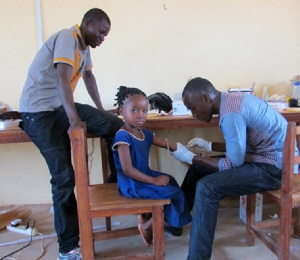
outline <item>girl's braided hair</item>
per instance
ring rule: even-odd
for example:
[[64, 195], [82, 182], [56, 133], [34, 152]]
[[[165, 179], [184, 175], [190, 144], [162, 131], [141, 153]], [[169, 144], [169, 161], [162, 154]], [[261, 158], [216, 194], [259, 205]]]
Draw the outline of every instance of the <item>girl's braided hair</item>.
[[124, 86], [120, 86], [116, 95], [116, 103], [113, 105], [116, 106], [117, 104], [118, 108], [119, 109], [123, 104], [123, 102], [128, 96], [141, 95], [145, 96], [147, 98], [146, 94], [144, 92], [137, 88], [131, 88]]

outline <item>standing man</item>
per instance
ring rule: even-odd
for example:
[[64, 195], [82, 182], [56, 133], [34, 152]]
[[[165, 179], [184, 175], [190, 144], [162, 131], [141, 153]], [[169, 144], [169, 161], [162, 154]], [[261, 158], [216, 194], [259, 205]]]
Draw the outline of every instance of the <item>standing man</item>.
[[219, 126], [224, 136], [225, 146], [218, 143], [212, 143], [199, 138], [195, 138], [189, 142], [190, 146], [197, 145], [208, 151], [214, 150], [223, 152], [226, 147], [226, 158], [214, 158], [197, 156], [193, 156], [193, 165], [191, 165], [183, 182], [182, 187], [190, 203], [190, 209], [194, 203], [188, 260], [206, 260], [211, 258], [212, 248], [217, 218], [217, 214], [220, 200], [228, 196], [239, 196], [254, 193], [265, 190], [275, 190], [281, 187], [282, 163], [282, 155], [286, 133], [287, 123], [283, 116], [270, 107], [263, 101], [251, 94], [218, 92], [208, 80], [201, 78], [194, 78], [187, 83], [182, 94], [184, 105], [191, 110], [194, 117], [207, 123], [211, 121], [213, 114], [219, 115]]
[[[84, 121], [87, 127], [87, 131], [95, 135], [106, 138], [109, 150], [110, 164], [113, 174], [115, 169], [112, 156], [111, 147], [112, 137], [123, 124], [121, 120], [105, 111], [102, 105], [95, 78], [92, 72], [92, 63], [90, 55], [90, 47], [95, 48], [101, 44], [110, 31], [111, 23], [107, 14], [100, 9], [95, 8], [88, 11], [84, 16], [80, 26], [76, 25], [68, 29], [64, 29], [56, 33], [49, 38], [38, 52], [29, 69], [28, 74], [20, 100], [20, 110], [23, 122], [23, 128], [38, 148], [45, 159], [51, 174], [52, 195], [54, 211], [54, 220], [59, 246], [59, 259], [70, 259], [75, 260], [82, 259], [78, 244], [79, 240], [79, 232], [76, 201], [74, 193], [75, 180], [73, 168], [71, 162], [71, 151], [69, 135], [71, 130], [84, 127]], [[74, 102], [73, 95], [77, 82], [82, 76], [88, 92], [97, 108], [87, 105], [80, 104]]]

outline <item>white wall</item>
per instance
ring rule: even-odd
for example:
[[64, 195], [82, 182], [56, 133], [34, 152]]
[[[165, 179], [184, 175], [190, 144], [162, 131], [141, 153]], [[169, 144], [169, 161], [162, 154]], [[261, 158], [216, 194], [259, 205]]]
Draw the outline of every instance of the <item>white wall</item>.
[[[262, 86], [268, 86], [270, 94], [280, 94], [291, 95], [292, 87], [289, 81], [294, 75], [299, 74], [300, 62], [300, 25], [299, 20], [300, 0], [266, 0], [262, 1], [216, 0], [151, 0], [77, 0], [51, 1], [41, 0], [41, 6], [44, 40], [58, 30], [80, 22], [84, 13], [92, 7], [99, 7], [107, 12], [112, 22], [112, 29], [104, 44], [99, 48], [92, 50], [94, 69], [105, 109], [112, 109], [116, 90], [121, 85], [140, 88], [149, 95], [161, 90], [172, 97], [174, 93], [181, 92], [189, 77], [201, 76], [210, 80], [218, 89], [226, 91], [228, 87], [248, 87], [256, 81], [255, 94], [261, 96]], [[18, 103], [29, 65], [38, 49], [38, 32], [35, 0], [0, 0], [0, 22], [2, 35], [0, 39], [0, 68], [2, 72], [0, 80], [0, 100], [11, 105], [18, 111]], [[42, 203], [51, 202], [50, 179], [47, 167], [39, 152], [33, 144], [0, 145], [1, 152], [0, 161], [1, 168], [0, 205], [27, 203]], [[200, 130], [190, 130], [183, 133], [175, 131], [161, 131], [157, 134], [185, 143], [195, 135], [204, 135], [213, 140], [222, 138], [217, 130], [213, 134]], [[164, 162], [170, 159], [164, 151], [160, 151], [158, 164], [153, 165], [173, 174], [180, 182], [186, 169], [180, 162], [171, 163], [174, 168], [169, 168]], [[76, 101], [92, 104], [81, 80], [75, 93]], [[96, 176], [101, 168], [98, 158], [100, 149], [95, 149], [92, 173]], [[96, 141], [95, 148], [100, 145]]]

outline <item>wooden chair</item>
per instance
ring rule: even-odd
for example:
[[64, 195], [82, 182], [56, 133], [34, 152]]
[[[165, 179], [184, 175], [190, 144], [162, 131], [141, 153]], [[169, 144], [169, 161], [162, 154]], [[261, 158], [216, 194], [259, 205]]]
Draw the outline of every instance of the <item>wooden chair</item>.
[[84, 260], [91, 260], [95, 258], [94, 251], [94, 241], [111, 239], [139, 234], [137, 226], [127, 228], [97, 232], [93, 233], [92, 218], [108, 217], [115, 216], [148, 213], [152, 213], [153, 221], [153, 254], [148, 254], [108, 258], [100, 258], [103, 259], [153, 259], [158, 260], [165, 259], [164, 230], [164, 226], [163, 209], [164, 205], [169, 204], [171, 200], [149, 200], [129, 198], [120, 195], [117, 188], [117, 184], [113, 183], [107, 183], [94, 185], [90, 185], [89, 180], [86, 131], [82, 129], [76, 129], [71, 132], [71, 138], [76, 187], [80, 237], [82, 254]]
[[[300, 164], [300, 156], [295, 156], [295, 151], [296, 137], [300, 136], [300, 126], [296, 126], [295, 122], [289, 122], [288, 124], [286, 136], [283, 153], [282, 185], [280, 190], [260, 192], [264, 198], [267, 198], [271, 201], [279, 204], [280, 208], [279, 218], [277, 219], [266, 220], [259, 222], [255, 222], [255, 203], [256, 201], [255, 194], [248, 195], [247, 198], [246, 214], [247, 218], [246, 233], [246, 240], [249, 245], [253, 246], [255, 242], [255, 236], [259, 238], [273, 253], [277, 255], [280, 260], [289, 260], [290, 244], [290, 240], [292, 224], [294, 225], [294, 237], [300, 237], [300, 174], [294, 174], [294, 164]], [[278, 242], [271, 239], [267, 232], [263, 229], [276, 227], [277, 225], [279, 228], [279, 235]], [[294, 208], [294, 219], [291, 215]]]

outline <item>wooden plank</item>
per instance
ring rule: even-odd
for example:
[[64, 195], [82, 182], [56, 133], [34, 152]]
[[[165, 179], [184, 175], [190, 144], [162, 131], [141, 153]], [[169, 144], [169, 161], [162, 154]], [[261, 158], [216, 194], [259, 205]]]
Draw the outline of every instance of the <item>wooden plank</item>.
[[268, 228], [272, 227], [279, 226], [280, 222], [281, 221], [277, 218], [278, 219], [269, 219], [264, 221], [258, 222], [255, 223], [255, 226], [259, 229]]
[[259, 230], [256, 226], [252, 225], [252, 230], [255, 234], [275, 255], [278, 255], [278, 246], [277, 242], [276, 245], [273, 240], [265, 233]]
[[119, 229], [117, 229], [107, 232], [109, 231], [104, 231], [94, 232], [94, 239], [95, 241], [99, 241], [109, 239], [113, 239], [121, 237], [131, 236], [134, 235], [138, 235], [140, 234], [138, 229], [137, 226], [136, 227], [132, 227]]
[[31, 213], [31, 209], [29, 209], [25, 206], [24, 205], [22, 206], [15, 206], [6, 210], [7, 209], [4, 209], [4, 213], [0, 213], [0, 230], [4, 228], [8, 225], [9, 225], [12, 220], [18, 219], [22, 219], [28, 217]]
[[145, 254], [141, 255], [125, 256], [114, 257], [102, 258], [95, 258], [95, 260], [136, 260], [140, 259], [147, 260], [154, 260], [154, 256], [150, 254]]

